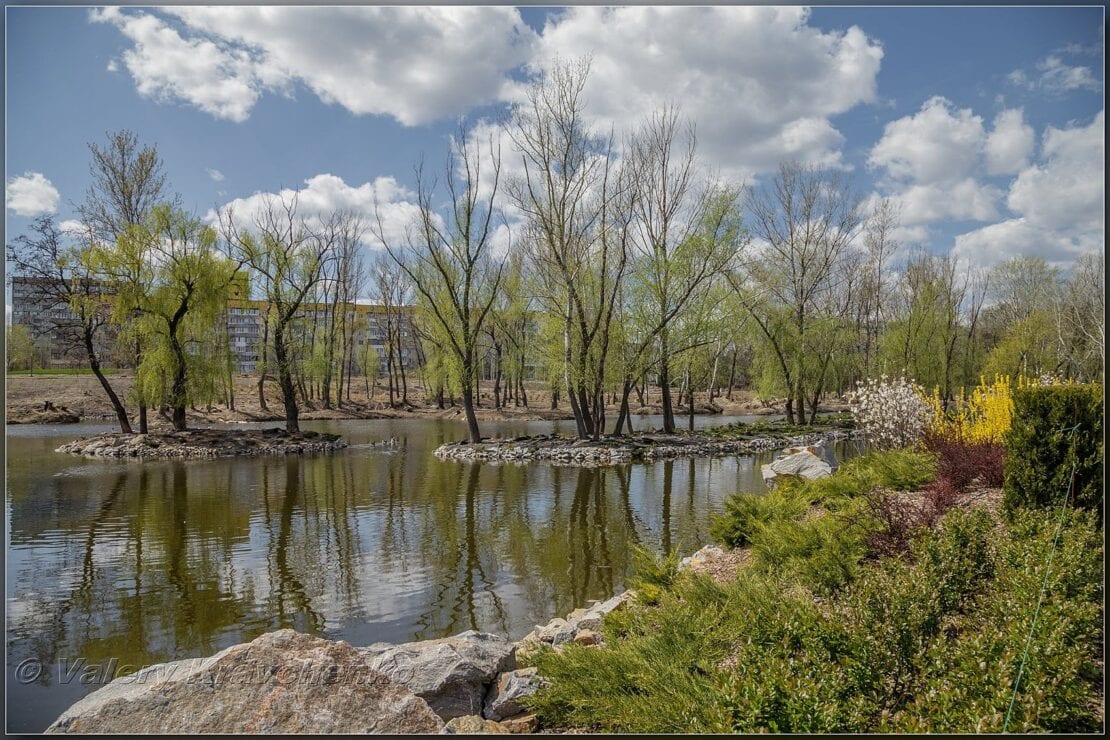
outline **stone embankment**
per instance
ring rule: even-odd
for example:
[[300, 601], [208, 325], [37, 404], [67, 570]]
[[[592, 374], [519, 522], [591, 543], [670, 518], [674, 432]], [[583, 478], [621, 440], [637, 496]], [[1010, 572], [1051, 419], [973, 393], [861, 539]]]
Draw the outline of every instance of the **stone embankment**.
[[76, 440], [58, 447], [56, 451], [86, 456], [129, 459], [162, 458], [207, 458], [240, 456], [307, 454], [329, 452], [346, 447], [347, 443], [336, 435], [307, 431], [292, 435], [281, 429], [245, 430], [197, 429], [187, 431], [143, 434], [104, 433]]
[[683, 457], [705, 457], [747, 454], [793, 447], [813, 446], [855, 436], [855, 431], [834, 429], [793, 436], [719, 438], [706, 435], [648, 434], [627, 438], [604, 438], [598, 441], [571, 439], [557, 435], [549, 435], [490, 440], [479, 443], [458, 442], [441, 445], [434, 453], [438, 458], [467, 461], [516, 462], [544, 461], [577, 466], [600, 466]]
[[[286, 629], [262, 635], [251, 642], [232, 646], [212, 656], [150, 666], [105, 685], [71, 706], [46, 731], [53, 734], [313, 733], [374, 734], [529, 734], [540, 730], [536, 716], [528, 712], [524, 699], [546, 685], [534, 667], [525, 667], [528, 655], [545, 646], [558, 650], [569, 644], [603, 647], [601, 627], [606, 615], [623, 608], [636, 597], [630, 589], [603, 602], [591, 601], [562, 618], [552, 619], [515, 643], [493, 634], [468, 631], [452, 637], [400, 644], [377, 643], [360, 649], [342, 641], [331, 641]], [[706, 547], [682, 561], [682, 566], [700, 570], [724, 554], [719, 548]]]

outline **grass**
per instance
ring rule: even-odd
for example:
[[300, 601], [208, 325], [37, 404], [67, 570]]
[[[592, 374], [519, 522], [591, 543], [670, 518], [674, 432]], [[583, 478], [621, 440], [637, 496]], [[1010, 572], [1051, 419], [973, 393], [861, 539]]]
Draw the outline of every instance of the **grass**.
[[[775, 502], [740, 504], [754, 560], [726, 585], [665, 562], [647, 566], [645, 580], [652, 587], [650, 605], [640, 601], [606, 617], [604, 648], [568, 645], [559, 652], [545, 648], [530, 659], [551, 684], [528, 701], [545, 725], [611, 732], [1001, 732], [1058, 522], [1054, 512], [1021, 511], [1006, 528], [983, 509], [950, 511], [935, 528], [921, 531], [906, 556], [865, 560], [864, 534], [877, 523], [854, 515], [868, 485], [915, 488], [935, 470], [931, 457], [900, 452], [863, 456], [822, 481], [774, 489]], [[1097, 731], [1102, 723], [1092, 704], [1101, 687], [1102, 539], [1094, 518], [1082, 511], [1068, 515], [1048, 578], [1047, 592], [1008, 730], [1023, 732]], [[828, 513], [817, 517], [800, 514], [816, 504]]]

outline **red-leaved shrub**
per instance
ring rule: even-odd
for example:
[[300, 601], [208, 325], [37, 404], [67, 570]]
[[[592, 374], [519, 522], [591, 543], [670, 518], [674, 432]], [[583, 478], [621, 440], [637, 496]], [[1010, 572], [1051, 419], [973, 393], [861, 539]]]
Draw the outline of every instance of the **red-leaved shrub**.
[[957, 491], [963, 491], [974, 483], [989, 487], [1001, 487], [1003, 483], [1003, 468], [1004, 450], [999, 444], [991, 442], [970, 442], [930, 433], [923, 440], [923, 446], [937, 456], [937, 481], [947, 480]]
[[990, 442], [969, 442], [929, 433], [923, 438], [923, 446], [937, 456], [937, 478], [917, 494], [898, 493], [877, 488], [866, 496], [866, 514], [880, 525], [870, 533], [867, 542], [870, 554], [880, 557], [902, 555], [909, 551], [911, 544], [919, 529], [934, 527], [943, 516], [959, 502], [961, 495], [973, 484], [1000, 488], [1003, 482], [1003, 449], [997, 444]]

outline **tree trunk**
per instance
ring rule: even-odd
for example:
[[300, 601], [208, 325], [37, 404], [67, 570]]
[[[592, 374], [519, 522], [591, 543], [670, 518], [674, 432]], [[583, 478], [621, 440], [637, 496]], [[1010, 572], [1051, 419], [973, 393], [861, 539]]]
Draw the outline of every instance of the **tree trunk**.
[[690, 376], [690, 371], [687, 369], [685, 381], [688, 389], [688, 430], [692, 432], [694, 429], [695, 406], [694, 399], [694, 387], [693, 380]]
[[663, 427], [665, 433], [672, 434], [676, 431], [670, 388], [668, 348], [668, 341], [665, 329], [661, 334], [659, 382], [661, 392], [663, 412]]
[[296, 398], [296, 389], [291, 375], [287, 353], [284, 341], [283, 332], [275, 326], [274, 339], [275, 358], [278, 366], [279, 384], [281, 388], [285, 410], [286, 431], [290, 434], [296, 434], [300, 433], [298, 408]]
[[481, 438], [475, 411], [473, 383], [473, 360], [464, 358], [463, 363], [463, 379], [462, 400], [468, 429], [469, 441], [473, 443], [479, 443]]
[[83, 337], [90, 368], [106, 393], [115, 412], [122, 433], [129, 434], [133, 433], [126, 410], [107, 379], [103, 373], [94, 349], [92, 332], [87, 329], [83, 333]]
[[737, 359], [737, 350], [734, 348], [732, 353], [730, 375], [729, 374], [728, 389], [726, 398], [731, 401], [733, 397], [733, 389], [735, 382], [735, 378]]

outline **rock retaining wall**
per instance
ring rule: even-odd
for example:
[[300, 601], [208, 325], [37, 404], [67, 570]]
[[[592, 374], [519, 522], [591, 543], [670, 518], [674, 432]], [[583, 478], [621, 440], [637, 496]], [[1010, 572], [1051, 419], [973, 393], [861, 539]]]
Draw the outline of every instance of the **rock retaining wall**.
[[474, 444], [463, 442], [444, 444], [435, 450], [437, 458], [466, 461], [515, 462], [544, 461], [573, 466], [600, 466], [683, 457], [706, 457], [748, 454], [797, 446], [814, 445], [852, 437], [857, 433], [840, 429], [790, 437], [768, 437], [733, 439], [675, 435], [656, 435], [631, 438], [626, 441], [607, 439], [597, 442], [575, 440], [553, 436], [488, 441]]
[[310, 431], [292, 435], [281, 429], [253, 430], [230, 430], [199, 429], [190, 431], [147, 434], [106, 433], [79, 439], [58, 447], [55, 451], [87, 456], [129, 459], [160, 458], [208, 458], [236, 456], [281, 455], [329, 452], [346, 447], [347, 443], [336, 435], [322, 434]]

